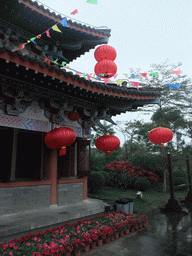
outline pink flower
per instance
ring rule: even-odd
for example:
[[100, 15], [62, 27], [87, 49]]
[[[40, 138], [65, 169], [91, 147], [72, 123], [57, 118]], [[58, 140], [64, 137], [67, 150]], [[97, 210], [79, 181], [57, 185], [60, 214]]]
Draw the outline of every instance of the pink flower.
[[36, 237], [34, 237], [34, 241], [37, 241], [39, 239]]
[[32, 244], [30, 243], [26, 243], [27, 246], [30, 246]]
[[13, 252], [9, 252], [9, 255], [13, 255]]

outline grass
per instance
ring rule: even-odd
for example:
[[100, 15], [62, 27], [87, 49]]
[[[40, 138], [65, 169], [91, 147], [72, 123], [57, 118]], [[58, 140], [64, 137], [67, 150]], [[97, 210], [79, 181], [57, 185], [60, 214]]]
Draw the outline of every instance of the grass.
[[[131, 189], [124, 190], [118, 189], [111, 187], [107, 187], [109, 186], [104, 187], [97, 193], [89, 193], [88, 191], [88, 197], [108, 201], [113, 201], [122, 198], [129, 198], [134, 199], [133, 207], [134, 213], [138, 213], [139, 212], [143, 214], [147, 214], [150, 212], [152, 212], [157, 209], [164, 208], [166, 204], [170, 198], [170, 192], [169, 194], [170, 189], [168, 184], [167, 187], [167, 192], [163, 194], [163, 184], [161, 183], [156, 183], [150, 190], [143, 192], [142, 191], [143, 195], [142, 199], [137, 198], [136, 193], [139, 191], [135, 190], [129, 190]], [[175, 191], [174, 193], [175, 197], [175, 199], [179, 202], [185, 198], [188, 192], [188, 187], [187, 189]]]

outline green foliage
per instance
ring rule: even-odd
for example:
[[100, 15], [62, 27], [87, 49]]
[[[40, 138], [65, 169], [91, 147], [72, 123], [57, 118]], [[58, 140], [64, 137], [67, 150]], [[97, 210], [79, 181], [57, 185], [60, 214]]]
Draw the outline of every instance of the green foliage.
[[90, 160], [89, 167], [91, 172], [94, 171], [100, 171], [105, 169], [107, 163], [113, 162], [114, 160], [118, 160], [118, 157], [121, 155], [122, 149], [120, 146], [117, 150], [111, 152], [111, 155], [105, 155], [105, 152], [99, 151], [98, 149], [92, 148], [91, 151], [90, 156]]
[[104, 185], [105, 181], [104, 177], [101, 173], [92, 171], [93, 172], [89, 173], [88, 177], [87, 181], [88, 179], [88, 191], [91, 193], [98, 193]]
[[134, 181], [132, 177], [130, 175], [126, 174], [125, 174], [124, 178], [124, 182], [123, 185], [125, 189], [133, 189], [134, 187]]
[[131, 165], [137, 166], [142, 168], [146, 170], [156, 171], [156, 164], [154, 159], [153, 158], [146, 155], [140, 154], [136, 154], [136, 155], [132, 157], [131, 161]]
[[100, 175], [101, 173], [104, 178], [104, 182], [105, 180], [104, 185], [105, 186], [107, 186], [109, 182], [110, 176], [110, 174], [108, 172], [104, 171], [99, 171]]
[[187, 179], [183, 177], [175, 177], [174, 180], [174, 186], [177, 186], [183, 184], [187, 184]]
[[173, 172], [173, 180], [175, 180], [175, 178], [180, 177], [185, 178], [183, 179], [187, 179], [187, 174], [180, 168], [176, 170]]
[[138, 178], [135, 182], [135, 189], [139, 190], [140, 191], [145, 191], [149, 190], [151, 184], [150, 183], [147, 178]]

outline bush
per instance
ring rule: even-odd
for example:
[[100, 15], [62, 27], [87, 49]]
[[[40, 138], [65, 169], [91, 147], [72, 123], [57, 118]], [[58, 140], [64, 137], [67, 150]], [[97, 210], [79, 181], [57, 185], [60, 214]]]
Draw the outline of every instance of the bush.
[[135, 182], [135, 189], [139, 190], [140, 191], [145, 191], [149, 190], [149, 189], [151, 185], [147, 178], [138, 178]]
[[109, 173], [104, 171], [100, 171], [99, 173], [102, 174], [103, 178], [104, 176], [104, 186], [107, 186], [109, 182], [110, 177]]
[[181, 177], [187, 179], [187, 175], [182, 169], [178, 169], [174, 171], [173, 172], [173, 180], [178, 177]]
[[91, 193], [95, 193], [99, 192], [104, 185], [105, 181], [104, 177], [101, 173], [97, 172], [94, 172], [94, 171], [88, 174], [88, 191]]
[[176, 186], [183, 184], [187, 184], [187, 179], [183, 177], [175, 177], [173, 182], [175, 187]]
[[123, 173], [118, 171], [111, 171], [110, 174], [109, 179], [109, 183], [107, 184], [111, 187], [117, 188], [121, 188], [124, 187], [124, 182], [126, 174]]
[[123, 184], [125, 189], [130, 189], [134, 188], [134, 180], [130, 175], [126, 174], [125, 175], [124, 180], [124, 184]]

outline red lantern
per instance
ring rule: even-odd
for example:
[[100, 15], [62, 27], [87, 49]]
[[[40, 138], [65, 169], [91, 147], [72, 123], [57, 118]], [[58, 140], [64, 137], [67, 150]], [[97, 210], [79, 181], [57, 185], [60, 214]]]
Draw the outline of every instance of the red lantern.
[[77, 121], [79, 118], [79, 114], [75, 111], [72, 111], [68, 112], [68, 119], [72, 121]]
[[104, 74], [106, 78], [107, 76], [108, 78], [112, 77], [117, 71], [117, 67], [115, 63], [115, 62], [105, 59], [107, 60], [103, 60], [99, 62], [95, 65], [95, 74], [97, 75], [99, 74], [99, 77], [103, 77], [100, 74]]
[[95, 50], [94, 55], [95, 58], [98, 62], [102, 60], [107, 59], [113, 61], [115, 60], [117, 55], [116, 50], [111, 46], [107, 45], [104, 45], [100, 46]]
[[148, 137], [151, 142], [156, 144], [160, 144], [160, 146], [164, 146], [164, 143], [166, 143], [172, 140], [173, 136], [173, 132], [169, 129], [164, 127], [159, 127], [154, 129], [149, 132]]
[[61, 148], [59, 154], [59, 156], [66, 155], [66, 147], [72, 144], [76, 139], [76, 134], [72, 129], [65, 127], [58, 127], [54, 129], [53, 129], [47, 133], [44, 139], [45, 143], [48, 147], [52, 149], [56, 149]]
[[106, 151], [106, 154], [104, 155], [111, 155], [111, 152], [109, 151], [113, 151], [119, 148], [120, 144], [120, 141], [116, 136], [107, 134], [108, 135], [100, 136], [95, 142], [95, 144], [98, 150], [105, 151]]

